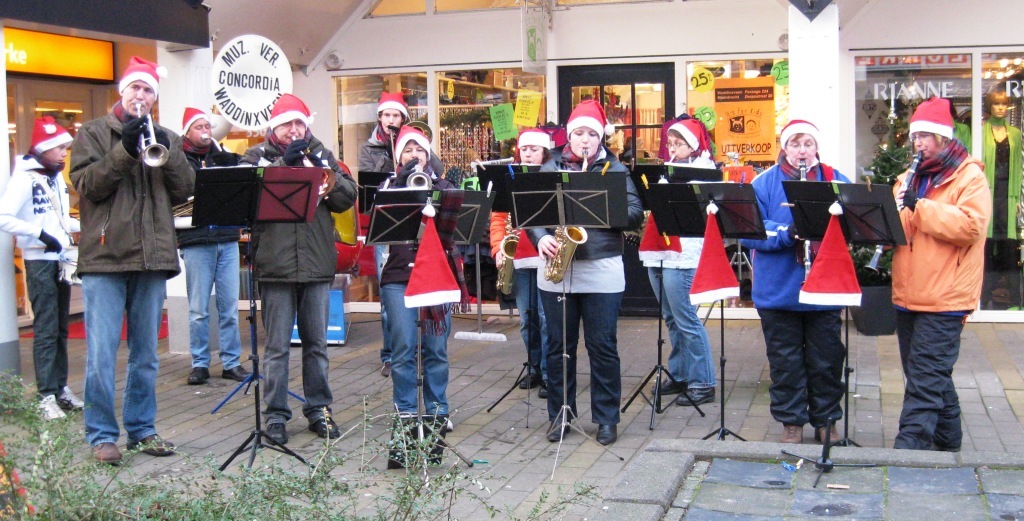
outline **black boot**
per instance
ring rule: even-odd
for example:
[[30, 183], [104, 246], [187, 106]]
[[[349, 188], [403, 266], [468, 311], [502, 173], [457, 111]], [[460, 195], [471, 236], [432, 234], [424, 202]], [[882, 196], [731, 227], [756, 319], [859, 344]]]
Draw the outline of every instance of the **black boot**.
[[428, 458], [428, 463], [432, 465], [441, 465], [445, 444], [444, 440], [448, 431], [447, 427], [448, 419], [448, 415], [437, 415], [437, 416], [425, 418], [427, 422], [425, 426], [425, 436], [432, 442], [430, 452]]
[[399, 469], [408, 467], [409, 463], [408, 453], [409, 449], [413, 448], [416, 438], [415, 421], [415, 417], [404, 417], [400, 416], [395, 419], [392, 431], [392, 435], [391, 439], [388, 443], [388, 453], [387, 470]]

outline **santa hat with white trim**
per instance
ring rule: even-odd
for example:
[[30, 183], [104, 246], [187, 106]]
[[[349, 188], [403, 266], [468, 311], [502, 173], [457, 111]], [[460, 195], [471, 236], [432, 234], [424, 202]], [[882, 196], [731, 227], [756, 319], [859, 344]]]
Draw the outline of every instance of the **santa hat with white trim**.
[[596, 100], [585, 100], [576, 106], [572, 111], [568, 119], [566, 126], [566, 131], [569, 135], [578, 128], [585, 127], [594, 130], [603, 137], [610, 135], [615, 131], [614, 125], [608, 123], [604, 108]]
[[397, 110], [403, 114], [407, 121], [410, 117], [407, 104], [405, 103], [403, 94], [399, 92], [394, 93], [382, 92], [377, 109], [377, 113], [378, 115], [386, 109], [392, 109]]
[[307, 127], [313, 123], [313, 115], [306, 104], [299, 98], [291, 94], [282, 94], [275, 103], [271, 112], [271, 116], [267, 126], [272, 129], [297, 119], [303, 121]]
[[149, 61], [137, 56], [132, 56], [119, 84], [119, 92], [123, 92], [133, 81], [143, 81], [153, 89], [155, 95], [159, 95], [159, 79], [167, 76], [168, 72], [166, 67], [160, 66], [156, 63]]
[[704, 242], [690, 291], [690, 301], [693, 306], [733, 297], [738, 297], [740, 293], [736, 276], [727, 257], [724, 244], [715, 214], [719, 210], [713, 202], [707, 206], [708, 217], [706, 223]]
[[52, 116], [44, 116], [35, 120], [32, 134], [31, 151], [40, 154], [64, 144], [72, 142], [73, 138], [64, 127], [58, 125]]
[[548, 149], [552, 148], [552, 140], [549, 134], [537, 128], [528, 128], [521, 131], [517, 140], [517, 147], [530, 146], [536, 146]]
[[430, 154], [434, 154], [431, 150], [430, 140], [418, 129], [409, 125], [405, 125], [400, 129], [396, 143], [395, 149], [399, 155], [403, 151], [405, 146], [411, 141], [415, 142], [425, 149]]
[[954, 125], [950, 111], [950, 103], [948, 99], [935, 97], [920, 103], [915, 110], [910, 120], [909, 130], [910, 134], [921, 132], [933, 133], [948, 138], [953, 138]]
[[204, 119], [211, 123], [212, 127], [212, 122], [210, 116], [203, 111], [199, 109], [191, 107], [186, 107], [183, 116], [182, 135], [187, 134], [191, 126], [199, 120]]
[[860, 306], [861, 292], [853, 262], [838, 217], [842, 212], [841, 206], [837, 202], [832, 204], [829, 210], [832, 215], [825, 235], [807, 277], [799, 294], [799, 302], [806, 304], [828, 306]]
[[678, 132], [687, 144], [694, 152], [704, 156], [710, 156], [707, 140], [707, 132], [701, 121], [691, 118], [676, 122], [670, 126], [668, 130]]
[[437, 231], [433, 216], [436, 212], [428, 200], [424, 208], [425, 227], [404, 296], [405, 305], [409, 308], [430, 306], [460, 302], [462, 294], [460, 287], [451, 270]]
[[820, 131], [817, 126], [809, 121], [800, 119], [793, 119], [783, 128], [780, 137], [781, 146], [785, 148], [789, 140], [794, 136], [800, 134], [806, 134], [812, 137], [819, 148], [821, 147], [821, 140]]

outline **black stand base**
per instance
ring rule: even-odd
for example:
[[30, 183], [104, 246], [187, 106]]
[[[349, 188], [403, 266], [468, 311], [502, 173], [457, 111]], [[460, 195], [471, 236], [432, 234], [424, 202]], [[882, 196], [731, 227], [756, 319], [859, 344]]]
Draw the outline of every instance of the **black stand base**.
[[845, 343], [846, 355], [844, 359], [844, 367], [843, 371], [844, 379], [844, 404], [843, 408], [844, 414], [844, 426], [843, 437], [832, 444], [834, 446], [853, 447], [862, 447], [850, 438], [849, 423], [850, 409], [849, 405], [850, 391], [850, 375], [855, 371], [850, 365], [849, 337], [850, 317], [849, 306], [844, 309], [846, 314], [845, 327]]
[[830, 458], [830, 449], [834, 444], [830, 441], [831, 432], [834, 422], [830, 421], [825, 427], [825, 438], [822, 442], [822, 454], [820, 458], [816, 460], [792, 453], [785, 450], [781, 451], [783, 454], [794, 457], [807, 462], [813, 463], [818, 471], [816, 478], [813, 484], [813, 488], [816, 488], [823, 474], [830, 472], [836, 467], [858, 467], [863, 468], [874, 467], [877, 465], [868, 463], [862, 464], [842, 464], [834, 463]]
[[231, 463], [232, 461], [249, 447], [250, 442], [252, 442], [250, 453], [247, 465], [250, 469], [253, 465], [257, 451], [261, 448], [268, 448], [293, 457], [305, 465], [310, 465], [306, 460], [284, 445], [278, 443], [264, 433], [260, 428], [254, 429], [246, 439], [218, 469], [223, 472]]
[[[718, 440], [723, 440], [728, 436], [732, 436], [741, 441], [747, 441], [742, 437], [725, 427], [724, 421], [725, 399], [725, 369], [726, 363], [725, 348], [724, 309], [725, 301], [723, 300], [717, 301], [720, 311], [720, 335], [721, 349], [719, 378], [720, 390], [720, 424], [719, 428], [709, 433], [701, 439], [706, 440], [714, 437]], [[707, 316], [710, 316], [711, 310], [710, 308]], [[711, 304], [713, 309], [714, 303]]]

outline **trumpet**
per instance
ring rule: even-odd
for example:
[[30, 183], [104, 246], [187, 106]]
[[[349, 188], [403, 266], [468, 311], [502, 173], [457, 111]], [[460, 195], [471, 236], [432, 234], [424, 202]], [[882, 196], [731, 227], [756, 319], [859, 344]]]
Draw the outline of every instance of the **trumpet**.
[[555, 255], [547, 260], [545, 268], [545, 279], [553, 283], [557, 284], [562, 282], [569, 264], [572, 260], [577, 246], [586, 242], [588, 237], [585, 229], [581, 227], [571, 226], [561, 226], [556, 229], [555, 239], [558, 245], [558, 247]]
[[512, 225], [511, 214], [508, 218], [505, 231], [505, 235], [500, 244], [500, 251], [502, 252], [504, 259], [499, 271], [497, 279], [497, 289], [502, 293], [507, 295], [512, 292], [512, 286], [514, 271], [514, 264], [513, 260], [516, 254], [520, 237]]
[[140, 117], [146, 118], [146, 123], [147, 129], [140, 137], [139, 148], [142, 161], [147, 165], [151, 167], [159, 167], [166, 163], [168, 155], [168, 151], [165, 146], [157, 142], [154, 125], [151, 115], [147, 114], [143, 117], [142, 112], [141, 104], [136, 104], [136, 110]]
[[423, 171], [421, 165], [417, 164], [413, 173], [408, 176], [406, 183], [406, 187], [413, 189], [430, 189], [432, 185], [432, 180], [430, 176]]

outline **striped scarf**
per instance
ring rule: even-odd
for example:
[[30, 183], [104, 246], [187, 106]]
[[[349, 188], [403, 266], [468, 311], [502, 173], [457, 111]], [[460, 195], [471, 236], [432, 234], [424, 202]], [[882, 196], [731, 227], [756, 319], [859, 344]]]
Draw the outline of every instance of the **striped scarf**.
[[969, 155], [965, 146], [958, 139], [952, 139], [944, 150], [938, 154], [921, 162], [907, 190], [916, 190], [920, 198], [926, 198], [931, 191], [951, 176]]

